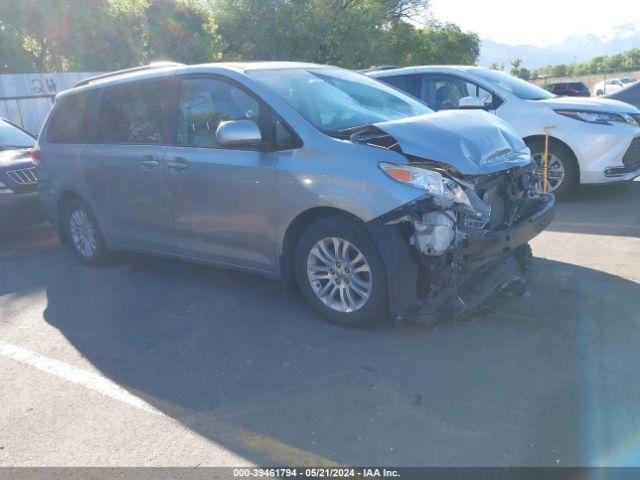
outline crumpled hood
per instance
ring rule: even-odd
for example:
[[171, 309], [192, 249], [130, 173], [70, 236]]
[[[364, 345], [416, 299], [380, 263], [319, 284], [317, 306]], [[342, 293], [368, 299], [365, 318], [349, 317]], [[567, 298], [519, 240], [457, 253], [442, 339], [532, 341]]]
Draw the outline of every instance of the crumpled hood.
[[607, 113], [640, 113], [638, 109], [631, 105], [620, 101], [602, 98], [584, 97], [555, 97], [550, 99], [538, 100], [533, 102], [544, 104], [553, 109], [565, 109], [584, 110]]
[[375, 127], [393, 137], [399, 145], [403, 153], [414, 156], [451, 165], [465, 175], [480, 175], [529, 164], [531, 160], [530, 152], [522, 140], [508, 124], [496, 116], [481, 110], [466, 111], [451, 110], [373, 124]]
[[30, 152], [31, 149], [13, 149], [9, 150], [0, 150], [0, 167], [19, 165], [23, 163], [31, 163]]

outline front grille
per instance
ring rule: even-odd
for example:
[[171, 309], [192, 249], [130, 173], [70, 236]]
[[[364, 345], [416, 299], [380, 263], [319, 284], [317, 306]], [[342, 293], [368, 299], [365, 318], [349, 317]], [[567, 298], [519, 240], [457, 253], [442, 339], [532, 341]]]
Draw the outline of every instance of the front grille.
[[634, 171], [638, 168], [640, 168], [640, 137], [636, 137], [631, 143], [622, 160], [625, 167], [631, 171]]
[[30, 168], [8, 171], [7, 174], [15, 183], [22, 185], [31, 185], [36, 184], [38, 180], [35, 167], [30, 167]]

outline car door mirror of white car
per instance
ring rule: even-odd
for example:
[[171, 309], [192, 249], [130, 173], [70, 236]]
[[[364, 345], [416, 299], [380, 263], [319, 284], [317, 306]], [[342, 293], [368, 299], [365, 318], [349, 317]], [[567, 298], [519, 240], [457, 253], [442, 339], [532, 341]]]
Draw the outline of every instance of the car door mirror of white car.
[[216, 134], [217, 143], [221, 146], [226, 147], [255, 146], [262, 142], [262, 134], [257, 124], [251, 120], [236, 120], [234, 121], [225, 121], [220, 123], [217, 129]]
[[484, 101], [480, 98], [475, 96], [469, 96], [459, 99], [459, 109], [485, 109], [485, 105]]

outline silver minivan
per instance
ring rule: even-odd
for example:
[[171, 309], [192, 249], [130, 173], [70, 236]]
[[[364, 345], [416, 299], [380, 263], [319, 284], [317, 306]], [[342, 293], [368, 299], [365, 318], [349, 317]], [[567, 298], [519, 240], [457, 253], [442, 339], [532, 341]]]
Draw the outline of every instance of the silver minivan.
[[550, 224], [554, 209], [554, 196], [536, 194], [538, 181], [528, 148], [505, 122], [483, 111], [451, 111], [435, 113], [418, 100], [366, 76], [335, 67], [310, 64], [265, 62], [196, 65], [156, 64], [88, 79], [58, 96], [32, 154], [39, 171], [39, 192], [49, 218], [82, 262], [93, 265], [103, 263], [114, 250], [134, 250], [257, 272], [293, 285], [329, 320], [351, 326], [390, 317], [397, 320], [413, 318], [435, 319], [468, 313], [509, 286], [521, 286], [530, 268], [531, 252], [527, 242]]

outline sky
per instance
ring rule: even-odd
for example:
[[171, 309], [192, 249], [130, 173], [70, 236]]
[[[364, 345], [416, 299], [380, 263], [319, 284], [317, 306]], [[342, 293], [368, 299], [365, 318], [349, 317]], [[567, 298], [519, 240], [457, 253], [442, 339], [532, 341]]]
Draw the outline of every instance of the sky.
[[562, 40], [572, 33], [600, 33], [616, 25], [632, 23], [640, 24], [640, 0], [619, 0], [606, 2], [601, 0], [459, 0], [430, 0], [430, 12], [436, 20], [453, 22], [466, 31], [473, 31], [479, 34], [481, 39], [488, 39], [511, 45], [527, 44], [544, 47]]

